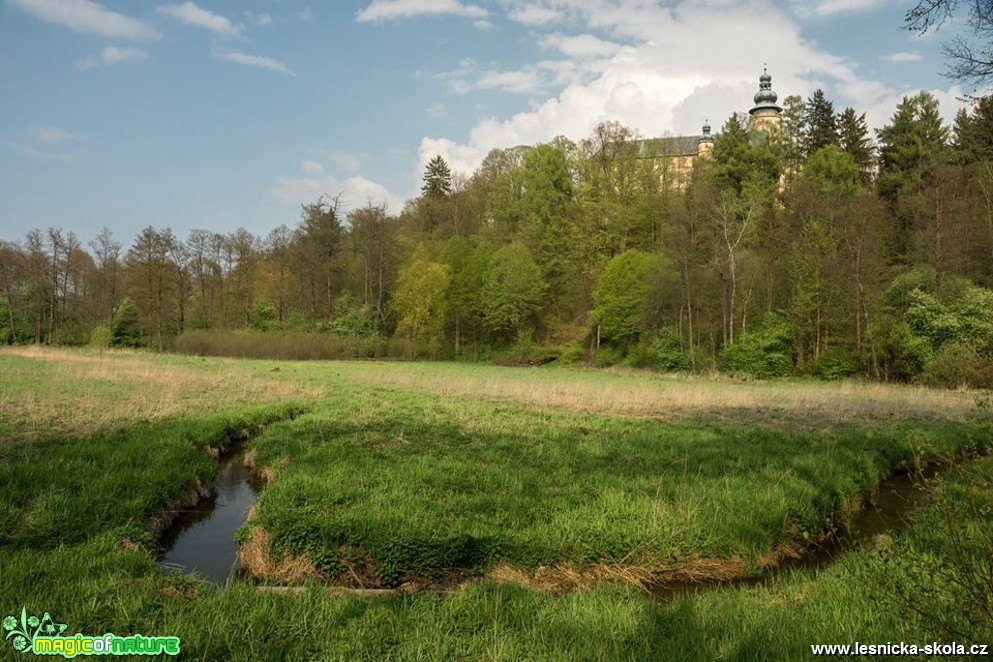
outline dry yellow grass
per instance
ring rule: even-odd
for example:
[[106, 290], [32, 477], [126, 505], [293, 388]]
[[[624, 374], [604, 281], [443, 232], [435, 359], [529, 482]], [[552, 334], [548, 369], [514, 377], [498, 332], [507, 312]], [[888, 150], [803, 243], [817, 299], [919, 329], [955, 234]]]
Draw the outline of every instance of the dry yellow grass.
[[439, 395], [511, 402], [538, 409], [547, 408], [643, 418], [673, 419], [706, 417], [710, 418], [771, 420], [783, 418], [791, 422], [811, 425], [895, 418], [920, 418], [934, 420], [963, 420], [975, 413], [975, 397], [969, 392], [928, 389], [923, 387], [852, 381], [829, 383], [795, 381], [737, 382], [717, 377], [662, 376], [632, 371], [605, 372], [482, 368], [467, 366], [418, 366], [412, 368], [403, 364], [376, 364], [348, 371], [348, 377], [365, 382], [424, 391]]
[[269, 378], [230, 365], [221, 370], [205, 370], [190, 359], [178, 363], [170, 358], [125, 351], [98, 352], [34, 347], [16, 347], [0, 350], [0, 356], [12, 355], [33, 360], [26, 365], [7, 365], [0, 389], [0, 428], [15, 436], [28, 438], [42, 434], [83, 433], [140, 419], [155, 420], [216, 406], [220, 403], [271, 403], [297, 398], [320, 398], [326, 393], [322, 387]]
[[266, 581], [282, 583], [298, 583], [310, 579], [321, 579], [321, 574], [307, 556], [295, 556], [285, 553], [278, 559], [273, 557], [270, 547], [270, 535], [263, 526], [255, 524], [251, 527], [248, 539], [239, 546], [238, 557], [241, 564], [253, 577]]

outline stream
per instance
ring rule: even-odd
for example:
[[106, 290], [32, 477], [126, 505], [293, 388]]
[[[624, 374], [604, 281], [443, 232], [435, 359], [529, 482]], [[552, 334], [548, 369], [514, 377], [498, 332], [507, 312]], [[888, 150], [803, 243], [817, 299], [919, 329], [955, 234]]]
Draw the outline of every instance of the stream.
[[[160, 538], [160, 566], [167, 571], [195, 574], [223, 586], [238, 570], [236, 531], [246, 522], [249, 509], [255, 504], [262, 483], [244, 463], [245, 446], [242, 442], [221, 457], [215, 495], [182, 512]], [[794, 569], [816, 569], [828, 566], [840, 555], [879, 534], [905, 528], [930, 495], [925, 481], [939, 473], [940, 469], [931, 467], [920, 474], [898, 473], [882, 481], [874, 502], [855, 515], [847, 527], [841, 527], [826, 543], [812, 547], [800, 558], [783, 562], [776, 568], [755, 577], [719, 583], [666, 582], [655, 587], [651, 593], [664, 601], [682, 593], [692, 593], [724, 586], [751, 585], [767, 582], [781, 573]]]
[[244, 463], [245, 446], [239, 443], [222, 456], [214, 495], [183, 511], [161, 537], [159, 543], [164, 552], [160, 558], [160, 566], [167, 571], [196, 574], [212, 582], [223, 585], [238, 569], [236, 532], [246, 521], [249, 509], [254, 505], [262, 483]]

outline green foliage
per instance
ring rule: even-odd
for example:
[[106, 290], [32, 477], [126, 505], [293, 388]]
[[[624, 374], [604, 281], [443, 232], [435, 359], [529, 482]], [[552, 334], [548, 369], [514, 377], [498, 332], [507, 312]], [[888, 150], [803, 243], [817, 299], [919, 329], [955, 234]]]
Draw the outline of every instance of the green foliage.
[[593, 291], [593, 306], [590, 317], [591, 324], [600, 325], [601, 338], [627, 344], [635, 340], [647, 330], [646, 306], [653, 282], [653, 273], [657, 268], [657, 260], [651, 255], [636, 249], [630, 249], [609, 260]]
[[732, 374], [744, 374], [760, 378], [782, 377], [790, 374], [793, 369], [794, 328], [780, 315], [772, 314], [767, 316], [762, 325], [757, 328], [750, 329], [733, 343], [722, 348], [717, 361], [721, 369]]
[[276, 307], [271, 303], [264, 301], [256, 301], [253, 305], [252, 321], [250, 328], [257, 331], [271, 331], [278, 328], [277, 315]]
[[663, 372], [685, 371], [690, 369], [691, 365], [689, 353], [683, 348], [677, 328], [671, 326], [667, 326], [660, 329], [651, 345], [651, 351], [653, 356], [652, 366]]
[[932, 169], [944, 151], [948, 138], [948, 130], [942, 121], [937, 99], [928, 92], [921, 92], [914, 96], [904, 96], [889, 124], [878, 131], [880, 146], [880, 170], [878, 182], [880, 195], [894, 202], [904, 190], [918, 183], [926, 173]]
[[110, 327], [106, 325], [101, 324], [95, 326], [92, 331], [90, 337], [90, 346], [102, 350], [111, 347], [113, 340], [113, 333]]
[[575, 365], [586, 362], [588, 358], [587, 350], [579, 343], [574, 342], [563, 348], [557, 362], [562, 365]]
[[139, 309], [133, 300], [126, 297], [119, 303], [115, 309], [112, 322], [113, 345], [117, 347], [138, 347], [140, 343]]
[[857, 115], [855, 110], [847, 106], [837, 119], [839, 139], [839, 147], [852, 157], [857, 166], [862, 184], [868, 184], [872, 178], [875, 161], [875, 150], [866, 121], [866, 114]]
[[419, 343], [403, 338], [387, 338], [372, 336], [345, 336], [314, 332], [312, 329], [273, 331], [261, 333], [236, 330], [199, 330], [187, 331], [176, 339], [174, 350], [178, 353], [196, 356], [209, 356], [279, 360], [310, 360], [323, 361], [330, 360], [387, 358], [402, 359], [429, 358], [436, 355], [438, 349], [426, 343]]
[[972, 345], [958, 341], [951, 341], [941, 346], [925, 365], [920, 378], [922, 383], [933, 386], [952, 388], [963, 386], [969, 387], [986, 386], [990, 385], [981, 383], [981, 366], [983, 360]]
[[822, 89], [817, 89], [806, 102], [804, 124], [805, 129], [804, 142], [804, 153], [809, 156], [826, 147], [838, 145], [838, 129], [833, 104], [825, 95]]
[[324, 330], [333, 335], [348, 337], [370, 337], [374, 334], [373, 329], [374, 324], [372, 311], [369, 307], [360, 303], [346, 293], [337, 299], [333, 308], [332, 319], [324, 325]]
[[611, 367], [619, 364], [624, 360], [625, 352], [625, 348], [606, 344], [598, 347], [593, 355], [593, 365], [596, 367]]
[[883, 362], [891, 378], [907, 381], [920, 374], [933, 355], [933, 348], [927, 340], [915, 334], [909, 325], [903, 321], [897, 321], [890, 324], [882, 343]]
[[957, 343], [970, 346], [983, 356], [990, 356], [993, 352], [993, 291], [970, 285], [958, 296], [943, 300], [932, 294], [914, 288], [908, 295], [908, 305], [905, 318], [911, 330], [918, 336], [927, 341], [932, 348], [937, 349], [948, 343]]
[[501, 248], [493, 255], [483, 288], [483, 314], [486, 325], [499, 338], [529, 339], [533, 333], [535, 315], [543, 306], [547, 290], [541, 270], [535, 262], [529, 249], [521, 242], [514, 242]]
[[833, 347], [825, 350], [809, 365], [810, 374], [824, 379], [833, 380], [842, 379], [860, 373], [861, 367], [859, 359], [848, 350]]
[[426, 197], [433, 198], [443, 198], [452, 194], [452, 174], [447, 162], [439, 155], [435, 155], [428, 163], [425, 168], [425, 172], [423, 177], [424, 183], [421, 190]]
[[812, 179], [823, 195], [842, 198], [854, 195], [860, 185], [862, 176], [854, 157], [835, 144], [831, 144], [819, 149], [811, 155], [803, 172], [803, 176]]
[[392, 304], [398, 318], [397, 335], [404, 336], [415, 342], [424, 342], [436, 346], [442, 339], [445, 317], [445, 293], [451, 278], [451, 271], [446, 265], [430, 261], [426, 251], [421, 246], [405, 268], [400, 270]]

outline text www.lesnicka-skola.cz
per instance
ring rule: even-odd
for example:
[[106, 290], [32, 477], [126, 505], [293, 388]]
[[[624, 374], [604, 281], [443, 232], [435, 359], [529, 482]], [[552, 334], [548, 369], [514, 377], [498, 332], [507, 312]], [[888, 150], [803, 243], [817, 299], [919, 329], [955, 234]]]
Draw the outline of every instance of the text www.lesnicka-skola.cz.
[[811, 650], [814, 656], [874, 655], [897, 656], [917, 656], [921, 655], [938, 656], [988, 656], [990, 648], [989, 644], [974, 644], [970, 645], [953, 642], [949, 644], [934, 642], [922, 645], [890, 642], [878, 644], [870, 644], [855, 642], [851, 644], [811, 644]]

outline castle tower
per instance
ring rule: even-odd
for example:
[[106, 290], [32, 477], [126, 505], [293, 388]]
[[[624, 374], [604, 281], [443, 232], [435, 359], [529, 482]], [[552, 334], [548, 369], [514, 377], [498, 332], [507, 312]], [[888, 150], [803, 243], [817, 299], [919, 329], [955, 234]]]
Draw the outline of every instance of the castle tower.
[[711, 134], [711, 127], [708, 119], [702, 128], [702, 135], [698, 138], [697, 145], [697, 156], [709, 156], [715, 140]]
[[760, 79], [760, 88], [754, 97], [755, 106], [750, 111], [749, 127], [751, 130], [768, 131], [777, 128], [781, 119], [782, 108], [777, 105], [778, 96], [772, 89], [772, 78], [765, 69]]

